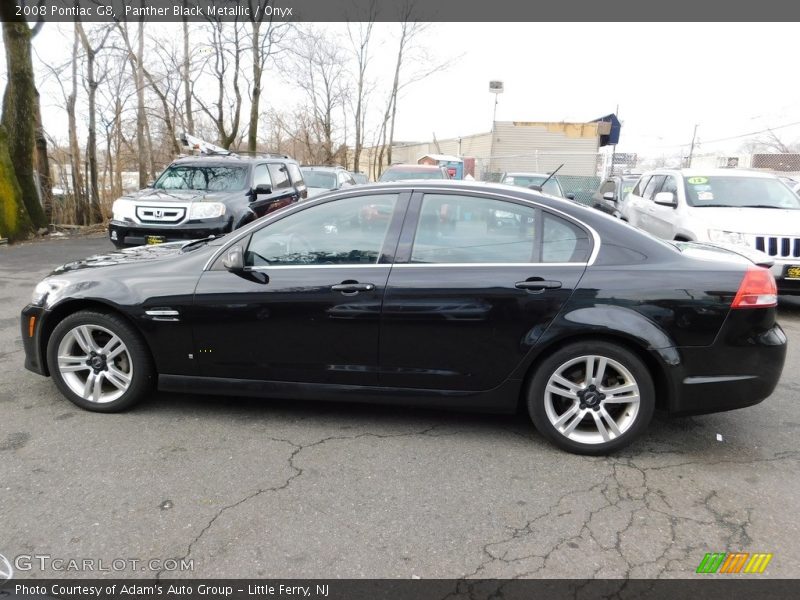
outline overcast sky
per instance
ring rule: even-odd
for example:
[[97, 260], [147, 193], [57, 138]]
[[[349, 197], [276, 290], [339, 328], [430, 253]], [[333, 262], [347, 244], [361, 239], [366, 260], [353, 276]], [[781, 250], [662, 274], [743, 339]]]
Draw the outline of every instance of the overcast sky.
[[[624, 123], [619, 150], [650, 154], [674, 151], [677, 146], [689, 143], [696, 123], [702, 149], [736, 149], [745, 138], [714, 143], [710, 141], [772, 128], [787, 142], [800, 141], [800, 126], [782, 127], [800, 120], [800, 79], [796, 66], [798, 25], [791, 23], [757, 24], [613, 23], [440, 23], [431, 25], [422, 41], [435, 62], [453, 58], [448, 68], [409, 88], [400, 101], [395, 139], [429, 141], [434, 133], [440, 139], [490, 130], [494, 98], [488, 91], [489, 79], [503, 80], [505, 87], [497, 108], [497, 120], [546, 121], [586, 121], [614, 112], [619, 105], [619, 116]], [[58, 64], [68, 59], [71, 48], [68, 25], [48, 24], [34, 42], [38, 58]], [[58, 139], [66, 138], [65, 119], [59, 90], [52, 81], [42, 86], [46, 128]], [[396, 53], [390, 39], [398, 23], [379, 24], [376, 37], [387, 40], [377, 51], [373, 68], [390, 72]], [[269, 104], [288, 109], [298, 98], [286, 92], [284, 82], [266, 91]], [[165, 24], [158, 27], [173, 28], [178, 37], [180, 24]], [[332, 24], [325, 27], [341, 31], [344, 25]], [[4, 57], [1, 78], [5, 80]]]

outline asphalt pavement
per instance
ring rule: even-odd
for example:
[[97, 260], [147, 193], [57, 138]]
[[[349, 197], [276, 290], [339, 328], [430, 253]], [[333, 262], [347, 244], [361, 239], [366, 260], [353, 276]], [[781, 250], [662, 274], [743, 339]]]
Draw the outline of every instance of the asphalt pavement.
[[[675, 419], [657, 416], [646, 435], [622, 454], [605, 458], [578, 457], [559, 451], [544, 440], [523, 415], [499, 416], [372, 406], [157, 393], [128, 413], [111, 415], [87, 413], [64, 399], [50, 380], [24, 370], [18, 315], [38, 280], [58, 264], [112, 248], [100, 234], [0, 248], [0, 554], [17, 561], [17, 577], [93, 577], [101, 565], [118, 576], [321, 578], [692, 577], [705, 552], [766, 552], [774, 555], [762, 577], [797, 577], [800, 560], [800, 530], [797, 509], [800, 492], [800, 352], [793, 341], [800, 338], [800, 300], [782, 299], [779, 318], [791, 341], [782, 380], [773, 396], [755, 407], [713, 415]], [[53, 560], [94, 560], [92, 570]]]

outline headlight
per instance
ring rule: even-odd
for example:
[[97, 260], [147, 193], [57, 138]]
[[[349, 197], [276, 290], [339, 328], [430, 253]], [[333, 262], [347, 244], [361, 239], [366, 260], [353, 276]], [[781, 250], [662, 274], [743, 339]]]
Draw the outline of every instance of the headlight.
[[126, 199], [116, 199], [112, 206], [112, 217], [114, 221], [134, 220], [134, 203]]
[[37, 284], [31, 298], [31, 304], [38, 306], [43, 306], [48, 296], [62, 288], [66, 285], [66, 281], [55, 279], [46, 279]]
[[216, 218], [225, 214], [226, 208], [223, 203], [215, 202], [196, 202], [191, 205], [189, 213], [190, 219], [201, 219]]
[[745, 234], [741, 233], [710, 229], [708, 232], [710, 241], [717, 243], [724, 243], [738, 245], [747, 245]]

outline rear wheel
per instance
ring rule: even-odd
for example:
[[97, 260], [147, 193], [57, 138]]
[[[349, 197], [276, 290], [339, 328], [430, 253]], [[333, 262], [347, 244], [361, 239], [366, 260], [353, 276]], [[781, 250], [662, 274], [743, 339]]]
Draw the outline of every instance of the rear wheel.
[[646, 366], [637, 356], [622, 346], [606, 342], [581, 342], [566, 346], [544, 360], [538, 367], [528, 389], [528, 407], [530, 416], [538, 430], [561, 448], [577, 454], [598, 455], [609, 453], [627, 446], [646, 429], [652, 417], [655, 404], [655, 393], [652, 378]]
[[91, 311], [80, 311], [67, 317], [56, 326], [48, 343], [47, 354], [49, 370], [60, 391], [71, 401], [84, 409], [100, 412], [117, 412], [128, 408], [140, 400], [153, 388], [154, 372], [149, 352], [141, 336], [123, 319], [115, 315]]

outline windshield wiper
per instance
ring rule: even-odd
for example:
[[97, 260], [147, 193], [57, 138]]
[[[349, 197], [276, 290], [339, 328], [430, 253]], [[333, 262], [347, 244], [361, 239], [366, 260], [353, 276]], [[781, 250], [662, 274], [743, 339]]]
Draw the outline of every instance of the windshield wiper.
[[217, 238], [217, 236], [212, 234], [204, 238], [199, 239], [188, 242], [181, 247], [181, 252], [186, 252], [188, 248], [192, 248], [201, 244], [207, 243]]
[[761, 208], [780, 209], [786, 208], [788, 207], [783, 207], [772, 205], [756, 204], [758, 205], [744, 205], [740, 207], [745, 208]]

